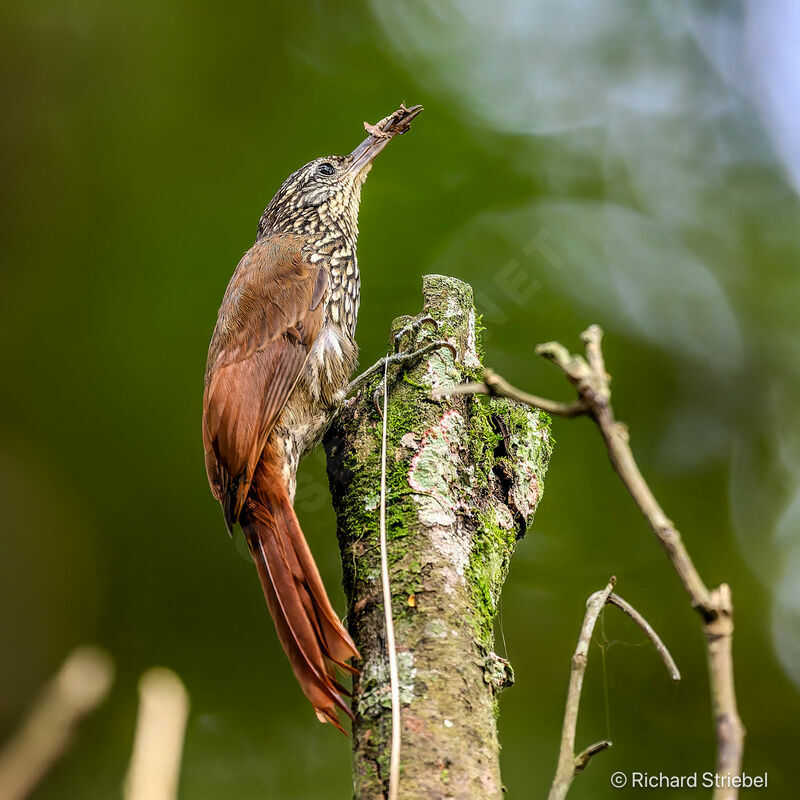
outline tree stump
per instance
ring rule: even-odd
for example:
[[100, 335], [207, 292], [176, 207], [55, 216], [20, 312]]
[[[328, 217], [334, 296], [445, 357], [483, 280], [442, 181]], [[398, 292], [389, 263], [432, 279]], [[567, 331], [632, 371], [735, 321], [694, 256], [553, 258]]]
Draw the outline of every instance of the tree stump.
[[[479, 321], [475, 315], [471, 286], [452, 278], [432, 274], [423, 278], [424, 309], [416, 318], [402, 317], [393, 321], [391, 342], [402, 329], [401, 348], [407, 352], [439, 338], [455, 345], [457, 358], [446, 347], [427, 353], [417, 364], [390, 366], [388, 379], [387, 528], [391, 588], [399, 670], [402, 717], [400, 797], [409, 800], [453, 798], [483, 800], [502, 797], [497, 728], [497, 694], [514, 681], [511, 666], [494, 652], [494, 619], [514, 548], [530, 523], [541, 496], [551, 445], [548, 416], [507, 399], [457, 396], [440, 401], [431, 400], [431, 389], [478, 378], [482, 371]], [[386, 797], [391, 733], [391, 709], [383, 606], [381, 596], [378, 508], [379, 504], [382, 418], [373, 401], [373, 392], [381, 385], [383, 370], [344, 405], [325, 438], [329, 478], [337, 520], [350, 630], [363, 658], [354, 686], [353, 709], [354, 798], [372, 800]], [[409, 324], [431, 316], [440, 328], [424, 323], [416, 331]]]

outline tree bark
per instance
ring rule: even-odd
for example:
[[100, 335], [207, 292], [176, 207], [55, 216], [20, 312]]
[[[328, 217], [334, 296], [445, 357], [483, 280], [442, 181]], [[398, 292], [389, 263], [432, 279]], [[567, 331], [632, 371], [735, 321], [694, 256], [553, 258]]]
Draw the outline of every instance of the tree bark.
[[[494, 653], [493, 622], [513, 551], [532, 519], [540, 497], [551, 446], [548, 415], [507, 399], [460, 396], [432, 401], [431, 389], [478, 378], [482, 372], [479, 323], [476, 318], [471, 287], [453, 278], [431, 275], [423, 278], [424, 309], [416, 318], [401, 317], [392, 324], [393, 338], [411, 323], [431, 316], [438, 324], [438, 332], [428, 322], [401, 335], [401, 350], [410, 351], [440, 338], [456, 346], [457, 357], [444, 347], [427, 353], [417, 364], [389, 366], [387, 465], [387, 534], [402, 713], [400, 799], [501, 798], [496, 695], [514, 681], [510, 665]], [[360, 674], [354, 681], [353, 767], [355, 800], [374, 800], [386, 797], [391, 733], [391, 709], [383, 607], [381, 597], [378, 511], [381, 461], [381, 417], [372, 396], [382, 380], [382, 370], [342, 407], [326, 438], [328, 472], [337, 518], [350, 630], [361, 653]]]

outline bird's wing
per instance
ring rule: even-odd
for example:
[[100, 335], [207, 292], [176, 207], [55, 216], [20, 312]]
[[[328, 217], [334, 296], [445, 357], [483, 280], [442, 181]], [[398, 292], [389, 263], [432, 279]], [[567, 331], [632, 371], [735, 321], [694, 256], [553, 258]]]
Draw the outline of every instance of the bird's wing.
[[242, 258], [227, 288], [209, 350], [203, 407], [203, 434], [207, 471], [213, 494], [222, 504], [229, 529], [238, 520], [261, 451], [300, 375], [311, 347], [322, 325], [324, 305], [321, 301], [328, 286], [328, 273], [322, 262], [313, 265], [303, 258], [299, 237], [285, 235], [271, 237], [255, 244]]

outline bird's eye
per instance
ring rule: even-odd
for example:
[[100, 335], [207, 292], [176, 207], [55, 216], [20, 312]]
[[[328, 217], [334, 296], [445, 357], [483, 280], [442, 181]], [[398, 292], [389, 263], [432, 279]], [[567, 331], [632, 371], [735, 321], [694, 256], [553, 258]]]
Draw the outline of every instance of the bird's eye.
[[335, 168], [329, 163], [325, 162], [320, 164], [319, 163], [317, 170], [319, 174], [326, 176], [332, 176], [335, 172]]

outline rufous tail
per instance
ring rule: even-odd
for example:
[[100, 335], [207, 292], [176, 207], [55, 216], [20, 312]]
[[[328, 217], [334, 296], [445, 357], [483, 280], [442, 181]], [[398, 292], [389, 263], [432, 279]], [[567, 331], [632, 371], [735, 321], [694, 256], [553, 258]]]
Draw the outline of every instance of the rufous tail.
[[256, 471], [240, 520], [250, 551], [255, 562], [265, 597], [281, 643], [303, 692], [313, 705], [320, 721], [329, 722], [341, 730], [337, 708], [353, 716], [343, 696], [350, 693], [335, 680], [335, 666], [352, 673], [359, 672], [344, 662], [359, 655], [355, 645], [331, 606], [317, 568], [294, 511], [279, 463], [271, 460], [266, 450]]

